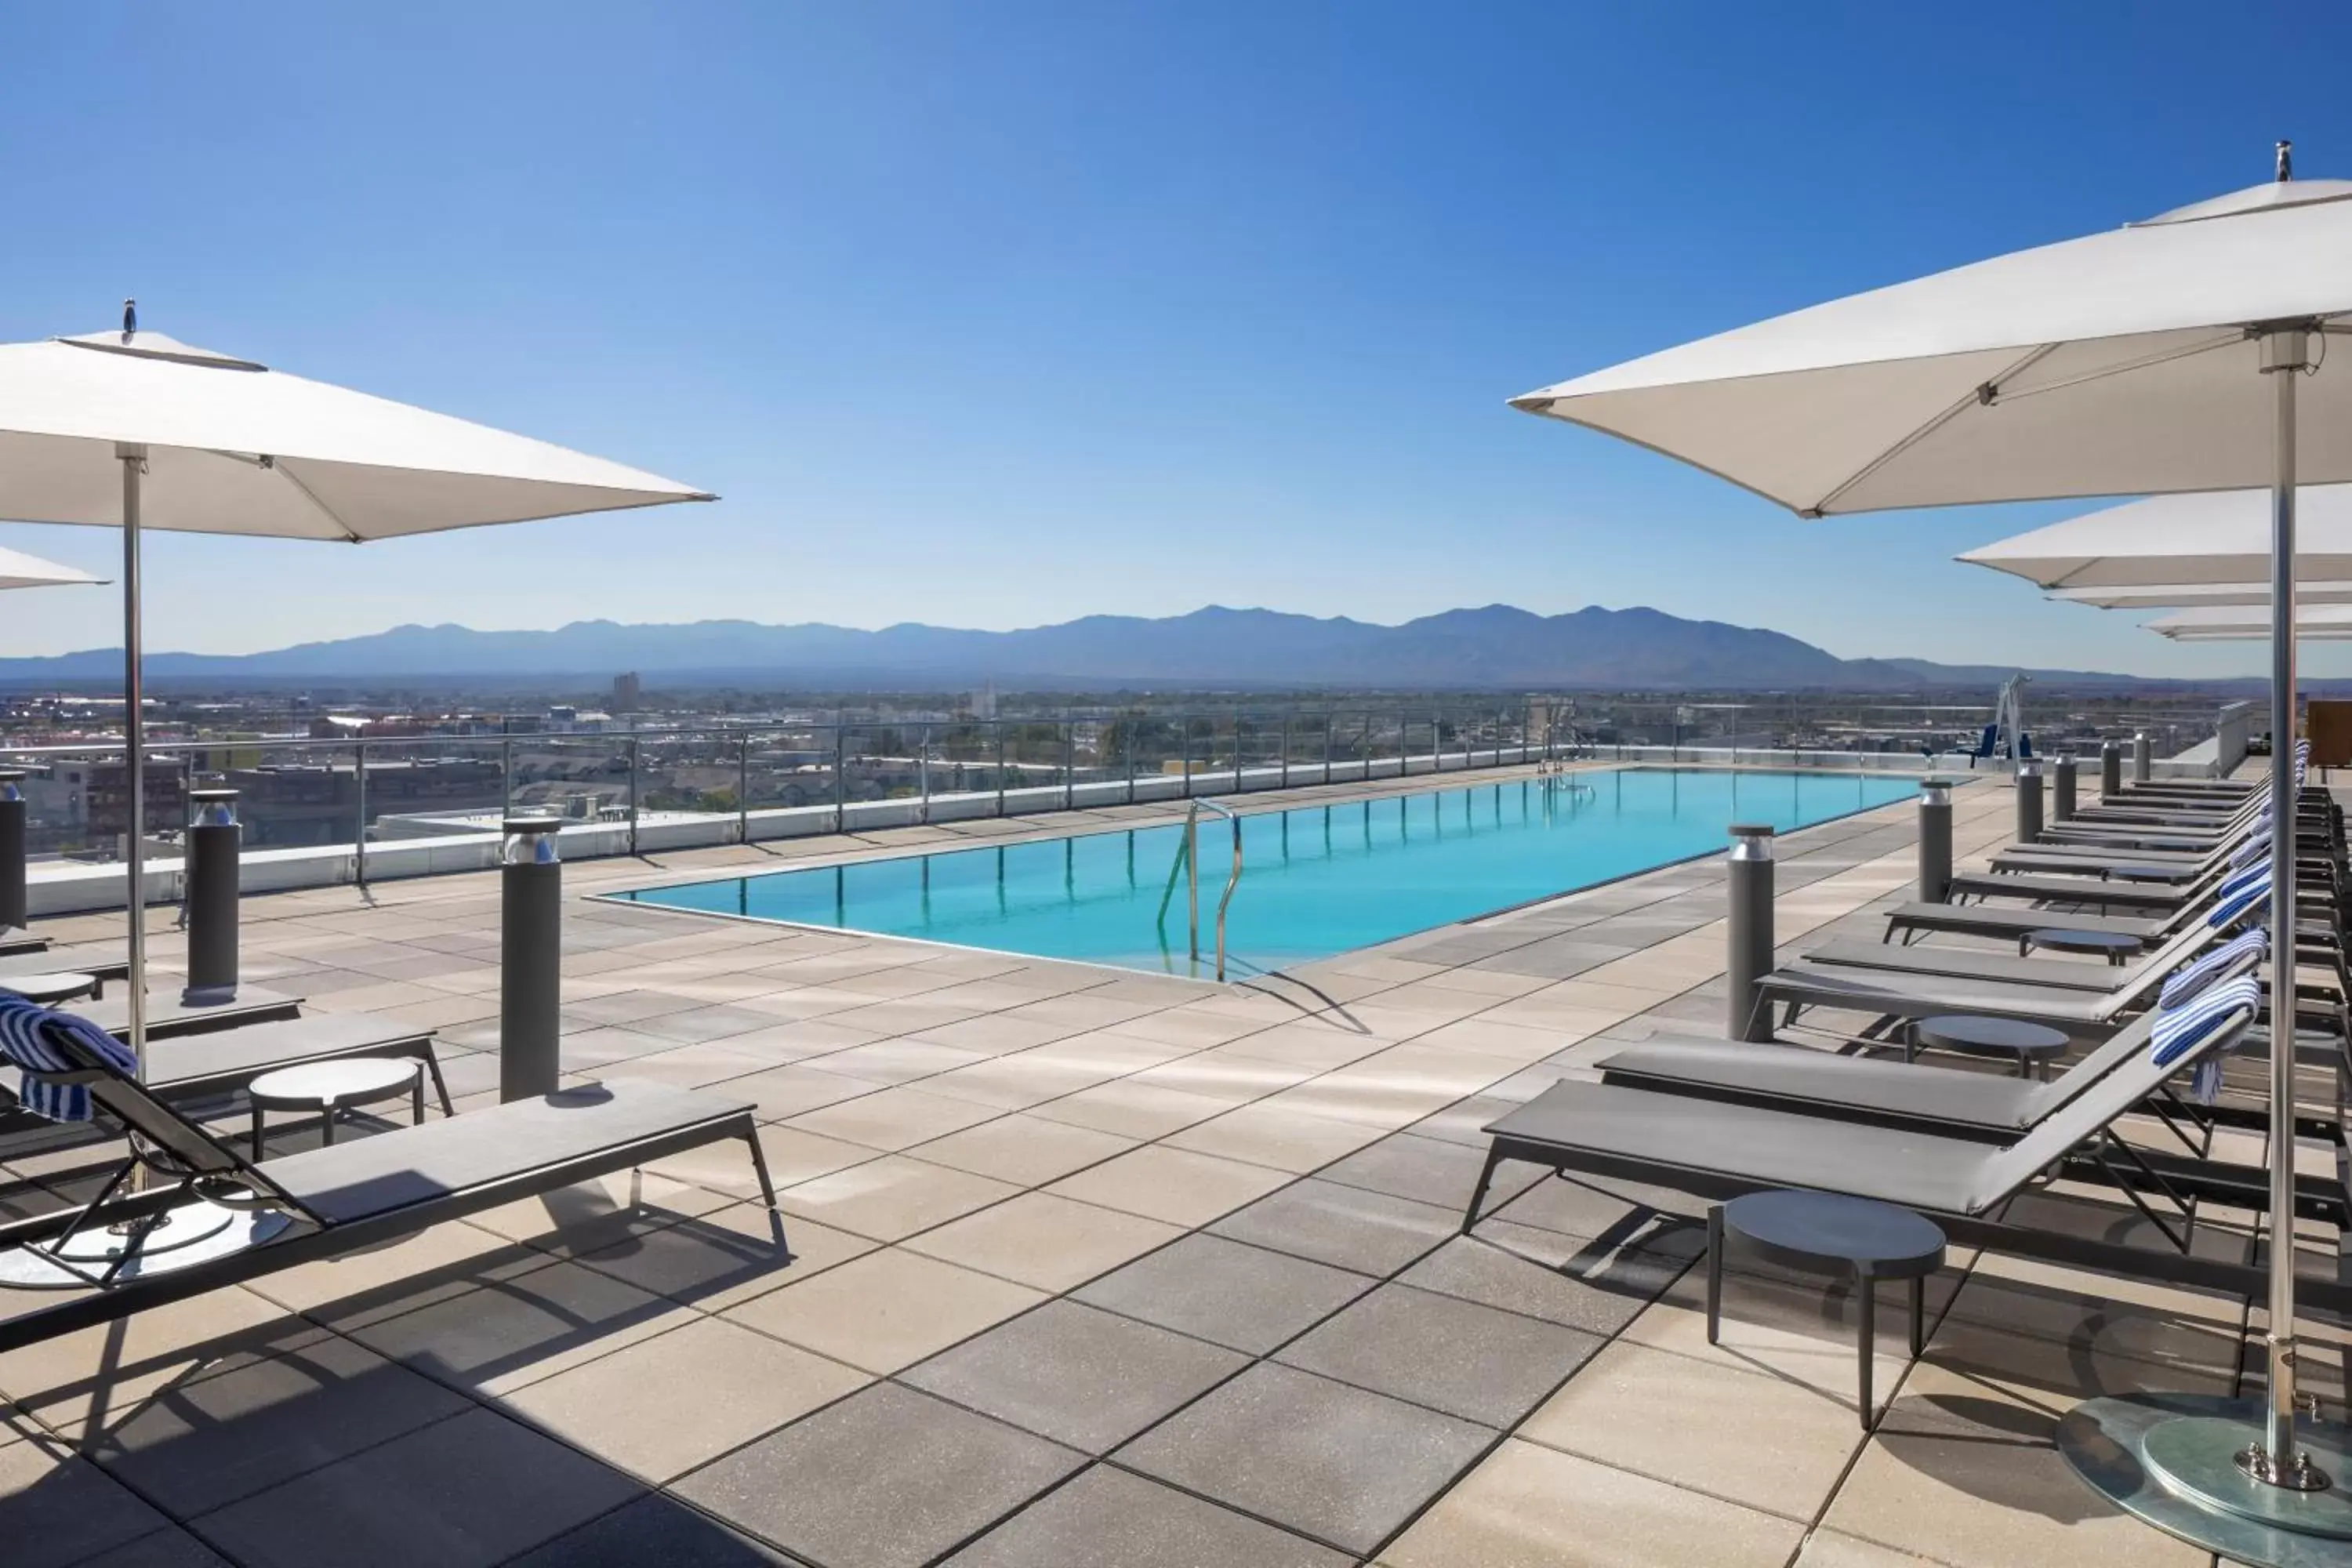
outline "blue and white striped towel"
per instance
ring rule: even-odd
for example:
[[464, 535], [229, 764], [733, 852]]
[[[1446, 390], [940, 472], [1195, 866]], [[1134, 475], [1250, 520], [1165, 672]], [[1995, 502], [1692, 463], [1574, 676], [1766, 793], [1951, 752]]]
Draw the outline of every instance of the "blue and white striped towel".
[[[130, 1049], [99, 1025], [79, 1016], [44, 1007], [15, 993], [0, 990], [0, 1056], [30, 1072], [68, 1071], [81, 1065], [64, 1052], [66, 1039], [79, 1045], [126, 1074], [136, 1072], [136, 1061]], [[16, 1092], [25, 1108], [52, 1121], [83, 1122], [94, 1118], [90, 1096], [83, 1086], [47, 1084], [27, 1078], [21, 1080]]]
[[2244, 868], [2267, 852], [2273, 839], [2266, 824], [2251, 837], [2230, 858], [2228, 863], [2233, 870]]
[[2225, 901], [2253, 889], [2266, 885], [2271, 879], [2273, 862], [2266, 856], [2257, 861], [2234, 870], [2220, 883], [2216, 890], [2218, 898]]
[[2224, 930], [2242, 920], [2255, 918], [2267, 907], [2270, 892], [2267, 878], [2256, 885], [2219, 902], [2207, 918], [2208, 926], [2215, 931]]
[[2268, 937], [2259, 927], [2244, 932], [2176, 971], [2166, 982], [2159, 994], [2159, 1007], [2171, 1007], [2183, 1004], [2211, 984], [2249, 972], [2267, 955]]
[[2242, 976], [2212, 986], [2177, 1008], [2160, 1008], [2152, 1033], [2151, 1058], [2158, 1067], [2169, 1067], [2205, 1043], [2232, 1015], [2242, 1014], [2245, 1021], [2250, 1021], [2261, 1005], [2261, 991], [2252, 976]]

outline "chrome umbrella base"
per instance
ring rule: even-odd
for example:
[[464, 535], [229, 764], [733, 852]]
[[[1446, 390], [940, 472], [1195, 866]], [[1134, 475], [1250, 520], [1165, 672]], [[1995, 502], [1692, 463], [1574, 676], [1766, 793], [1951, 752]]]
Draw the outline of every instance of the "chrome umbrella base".
[[2148, 1394], [2090, 1400], [2063, 1416], [2055, 1434], [2059, 1448], [2087, 1485], [2137, 1518], [2208, 1551], [2253, 1568], [2339, 1568], [2352, 1558], [2352, 1453], [2344, 1426], [2308, 1419], [2298, 1421], [2298, 1436], [2312, 1466], [2330, 1478], [2332, 1485], [2307, 1490], [2257, 1481], [2240, 1463], [2239, 1455], [2263, 1439], [2265, 1407], [2260, 1401], [2180, 1394]]
[[0, 1288], [42, 1289], [86, 1289], [130, 1247], [135, 1253], [113, 1277], [119, 1282], [172, 1272], [235, 1253], [276, 1237], [291, 1222], [285, 1214], [236, 1209], [200, 1200], [169, 1209], [142, 1231], [95, 1226], [70, 1237], [62, 1251], [26, 1245], [0, 1254]]

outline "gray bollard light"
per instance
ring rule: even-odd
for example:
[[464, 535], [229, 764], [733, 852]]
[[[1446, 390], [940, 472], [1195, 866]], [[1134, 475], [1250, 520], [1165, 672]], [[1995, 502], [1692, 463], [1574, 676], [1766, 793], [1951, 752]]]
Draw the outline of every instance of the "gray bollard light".
[[238, 984], [239, 958], [238, 917], [239, 912], [241, 827], [236, 815], [236, 790], [227, 788], [203, 788], [187, 791], [194, 815], [186, 844], [184, 897], [187, 917], [187, 973], [184, 1001], [196, 1005], [224, 1003], [235, 998]]
[[1948, 899], [1952, 867], [1952, 829], [1951, 781], [1937, 777], [1923, 778], [1918, 805], [1917, 898], [1921, 902], [1942, 903]]
[[502, 868], [500, 1094], [506, 1101], [553, 1093], [558, 1089], [562, 932], [562, 877], [558, 847], [559, 818], [549, 816], [508, 817], [503, 824]]
[[2051, 805], [2051, 821], [2064, 822], [2074, 817], [2077, 810], [2078, 762], [2072, 754], [2063, 754], [2055, 761], [2053, 774], [2053, 796]]
[[2116, 742], [2102, 742], [2100, 756], [2100, 792], [2103, 800], [2111, 800], [2122, 795], [2121, 751]]
[[25, 927], [29, 921], [29, 909], [26, 879], [27, 830], [27, 805], [19, 786], [26, 774], [19, 770], [0, 770], [0, 930]]
[[1728, 830], [1733, 842], [1727, 857], [1727, 1036], [1735, 1040], [1770, 1041], [1773, 1037], [1769, 1008], [1760, 1005], [1756, 984], [1774, 965], [1774, 828], [1762, 825], [1732, 825]]
[[2132, 753], [2132, 777], [2135, 784], [2145, 784], [2150, 782], [2152, 768], [2152, 744], [2150, 737], [2145, 732], [2138, 732], [2134, 737]]
[[2017, 766], [2015, 776], [2016, 804], [2016, 843], [2029, 846], [2039, 841], [2044, 824], [2043, 784], [2040, 764], [2029, 759]]

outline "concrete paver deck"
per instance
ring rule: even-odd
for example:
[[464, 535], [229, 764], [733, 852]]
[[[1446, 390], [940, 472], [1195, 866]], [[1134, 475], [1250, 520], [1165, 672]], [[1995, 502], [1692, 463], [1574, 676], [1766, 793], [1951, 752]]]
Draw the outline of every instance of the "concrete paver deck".
[[[1690, 1199], [1507, 1166], [1474, 1233], [1455, 1234], [1492, 1118], [1629, 1040], [1721, 1028], [1722, 866], [1697, 861], [1232, 987], [886, 939], [698, 918], [583, 896], [688, 876], [865, 856], [940, 838], [1044, 835], [1134, 820], [1121, 810], [567, 867], [564, 1051], [568, 1077], [649, 1076], [755, 1102], [792, 1245], [783, 1251], [734, 1146], [657, 1162], [633, 1206], [625, 1177], [584, 1185], [0, 1358], [0, 1553], [13, 1563], [759, 1563], [893, 1565], [1386, 1564], [1390, 1568], [1719, 1563], [1852, 1568], [2209, 1561], [2096, 1503], [2051, 1446], [2056, 1415], [2091, 1392], [2239, 1385], [2252, 1332], [2246, 1303], [1964, 1254], [1937, 1284], [1928, 1356], [1908, 1364], [1900, 1312], [1881, 1313], [1880, 1410], [1856, 1432], [1846, 1288], [1764, 1272], [1737, 1283], [1719, 1346], [1704, 1339]], [[373, 1013], [440, 1028], [460, 1112], [496, 1099], [497, 885], [479, 874], [247, 900], [244, 973], [325, 1010]], [[1914, 815], [1902, 804], [1782, 837], [1777, 936], [1793, 952], [1832, 935], [1878, 935], [1872, 911], [1908, 895]], [[2009, 793], [1975, 785], [1955, 807], [1963, 863], [2008, 837]], [[19, 1160], [7, 1174], [60, 1195], [85, 1188], [68, 1154]], [[2095, 1193], [2037, 1196], [2083, 1224], [2120, 1223]], [[2209, 1244], [2248, 1246], [2247, 1216], [2207, 1213]], [[58, 941], [113, 939], [115, 921], [50, 921]], [[155, 917], [157, 963], [179, 961], [167, 910]], [[1264, 796], [1266, 805], [1361, 795], [1345, 787]]]

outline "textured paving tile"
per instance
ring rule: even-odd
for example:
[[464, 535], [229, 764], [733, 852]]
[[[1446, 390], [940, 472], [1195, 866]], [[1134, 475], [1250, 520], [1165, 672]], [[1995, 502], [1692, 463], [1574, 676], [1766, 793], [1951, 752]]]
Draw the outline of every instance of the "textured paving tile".
[[235, 1357], [223, 1366], [132, 1405], [84, 1432], [82, 1452], [150, 1500], [181, 1517], [215, 1508], [470, 1407], [463, 1397], [347, 1340], [330, 1336], [276, 1355]]
[[1198, 1232], [1080, 1289], [1074, 1298], [1253, 1354], [1264, 1354], [1373, 1286], [1365, 1276]]
[[1232, 1215], [1210, 1228], [1215, 1233], [1359, 1272], [1385, 1276], [1404, 1267], [1456, 1233], [1458, 1215], [1440, 1207], [1308, 1178]]
[[1228, 1510], [1108, 1466], [1097, 1465], [948, 1560], [947, 1568], [1349, 1568], [1351, 1558]]
[[1109, 1450], [1245, 1364], [1245, 1358], [1188, 1337], [1063, 1300], [1047, 1303], [904, 1373], [900, 1380], [1056, 1441], [1097, 1454]]
[[1045, 1299], [1040, 1291], [891, 1247], [866, 1255], [803, 1282], [759, 1296], [727, 1310], [725, 1317], [877, 1375], [891, 1373], [991, 1326]]
[[1016, 1113], [920, 1145], [918, 1155], [925, 1161], [1005, 1182], [1038, 1185], [1135, 1149], [1135, 1141], [1114, 1134]]
[[1519, 1436], [1802, 1522], [1814, 1519], [1864, 1438], [1851, 1401], [1759, 1372], [1747, 1372], [1623, 1342], [1610, 1346], [1520, 1427]]
[[640, 1489], [624, 1476], [501, 1415], [478, 1408], [407, 1435], [192, 1521], [199, 1531], [248, 1568], [316, 1568], [329, 1542], [339, 1568], [473, 1567], [499, 1563], [623, 1503]]
[[648, 1495], [510, 1562], [505, 1568], [767, 1568], [789, 1564], [789, 1560], [767, 1546], [727, 1528], [701, 1511], [661, 1494]]
[[1777, 1568], [1789, 1561], [1804, 1531], [1797, 1524], [1582, 1459], [1513, 1440], [1497, 1449], [1380, 1555], [1383, 1568]]
[[121, 1546], [163, 1528], [169, 1521], [97, 1468], [52, 1440], [24, 1438], [0, 1446], [0, 1542], [5, 1542], [9, 1568], [63, 1568], [107, 1549]]
[[730, 1455], [678, 1482], [678, 1494], [761, 1537], [817, 1563], [870, 1568], [917, 1568], [992, 1522], [1084, 1463], [1077, 1453], [910, 1390], [882, 1383]]
[[1280, 1362], [1491, 1426], [1507, 1427], [1540, 1402], [1602, 1344], [1596, 1335], [1450, 1297], [1389, 1284], [1369, 1294], [1278, 1353]]
[[1359, 1554], [1367, 1554], [1495, 1439], [1493, 1430], [1273, 1363], [1262, 1363], [1129, 1445], [1118, 1457], [1127, 1465]]
[[74, 1568], [230, 1568], [229, 1563], [187, 1531], [174, 1528], [151, 1533], [127, 1544], [78, 1561]]
[[771, 1214], [763, 1205], [745, 1204], [658, 1229], [575, 1258], [581, 1265], [682, 1303], [714, 1311], [751, 1296], [811, 1277], [836, 1264], [875, 1249], [876, 1242], [808, 1220]]
[[[1318, 1179], [1431, 1204], [1460, 1213], [1467, 1204], [1485, 1163], [1484, 1151], [1407, 1132], [1391, 1135], [1318, 1172]], [[1542, 1177], [1538, 1168], [1511, 1162], [1498, 1168], [1485, 1204], [1497, 1205]]]
[[786, 1212], [881, 1241], [895, 1241], [1013, 1195], [1021, 1190], [1015, 1185], [904, 1156], [887, 1156], [805, 1182], [780, 1194], [779, 1204]]
[[662, 1482], [866, 1384], [866, 1374], [720, 1319], [701, 1319], [508, 1394], [502, 1405], [530, 1423], [649, 1481]]
[[1175, 1226], [1034, 1191], [912, 1238], [904, 1245], [913, 1250], [1045, 1289], [1064, 1291], [1182, 1235]]
[[1639, 1247], [1589, 1256], [1580, 1243], [1546, 1232], [1518, 1230], [1491, 1221], [1475, 1235], [1451, 1240], [1398, 1277], [1407, 1284], [1603, 1335], [1615, 1332], [1666, 1289], [1687, 1266], [1686, 1256]]
[[1147, 1145], [1055, 1184], [1054, 1193], [1169, 1223], [1190, 1226], [1203, 1225], [1287, 1183], [1288, 1175], [1264, 1167], [1160, 1145]]

